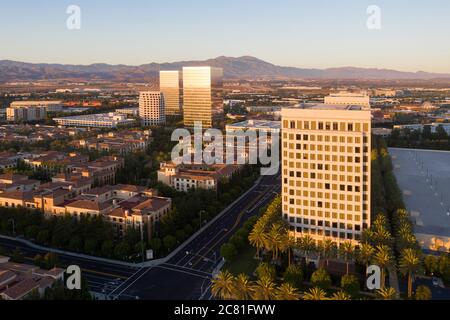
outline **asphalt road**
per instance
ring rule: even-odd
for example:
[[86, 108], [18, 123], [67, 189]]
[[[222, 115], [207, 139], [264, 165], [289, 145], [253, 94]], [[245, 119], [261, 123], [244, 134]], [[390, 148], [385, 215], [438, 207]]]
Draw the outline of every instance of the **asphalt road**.
[[[82, 274], [88, 282], [91, 291], [100, 293], [104, 290], [109, 291], [133, 275], [139, 269], [118, 265], [112, 264], [81, 258], [76, 258], [68, 255], [58, 254], [58, 259], [64, 267], [71, 265], [78, 265], [82, 270]], [[47, 251], [32, 248], [25, 244], [16, 241], [0, 238], [0, 246], [12, 252], [15, 248], [19, 248], [24, 255], [27, 263], [33, 264], [33, 259], [37, 254], [45, 255]]]
[[200, 234], [182, 248], [182, 250], [168, 261], [161, 265], [140, 270], [112, 292], [110, 298], [119, 299], [129, 299], [135, 297], [147, 300], [193, 300], [210, 298], [209, 290], [211, 283], [212, 272], [221, 261], [220, 248], [245, 222], [250, 217], [258, 214], [259, 210], [271, 202], [281, 190], [281, 180], [279, 176], [264, 176], [258, 186], [229, 208], [227, 212], [208, 227]]
[[[203, 298], [208, 299], [210, 295], [208, 290], [211, 284], [212, 273], [222, 259], [220, 255], [220, 248], [243, 224], [250, 217], [258, 214], [259, 210], [271, 202], [281, 191], [281, 177], [277, 176], [265, 176], [254, 189], [233, 205], [219, 218], [206, 228], [197, 236], [183, 247], [181, 251], [165, 263], [154, 267], [144, 268], [135, 268], [60, 254], [58, 254], [59, 261], [65, 266], [74, 264], [80, 266], [83, 275], [87, 280], [91, 291], [100, 294], [104, 293], [111, 299], [129, 299], [164, 300], [186, 299], [190, 300]], [[18, 247], [30, 263], [37, 254], [43, 255], [48, 253], [44, 250], [39, 250], [19, 242], [0, 238], [0, 246], [11, 251]]]

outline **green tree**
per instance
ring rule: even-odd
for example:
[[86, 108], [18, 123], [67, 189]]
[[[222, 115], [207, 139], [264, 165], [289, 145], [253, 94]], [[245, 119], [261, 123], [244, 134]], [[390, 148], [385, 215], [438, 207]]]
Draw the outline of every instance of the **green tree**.
[[224, 257], [227, 262], [230, 262], [234, 260], [237, 254], [237, 250], [234, 244], [230, 243], [226, 243], [221, 247], [220, 252], [221, 256]]
[[346, 273], [348, 276], [349, 272], [349, 265], [350, 261], [352, 261], [354, 254], [355, 249], [352, 243], [348, 241], [346, 241], [339, 246], [339, 251], [341, 256], [343, 257], [346, 264]]
[[419, 269], [421, 265], [420, 254], [416, 250], [407, 248], [403, 250], [402, 255], [400, 261], [400, 271], [408, 276], [408, 298], [412, 298], [412, 293], [413, 279], [414, 275]]
[[288, 267], [284, 273], [283, 276], [284, 281], [289, 284], [298, 289], [300, 289], [302, 285], [303, 279], [303, 271], [300, 266], [294, 265], [290, 265], [292, 266], [288, 266]]
[[232, 274], [226, 270], [224, 271], [220, 271], [216, 278], [212, 280], [211, 292], [214, 297], [218, 299], [225, 300], [232, 300], [234, 297], [234, 278]]
[[256, 300], [264, 300], [266, 301], [270, 300], [274, 300], [276, 296], [276, 287], [274, 282], [271, 278], [267, 277], [264, 276], [256, 281], [256, 283], [253, 288], [253, 299]]
[[276, 290], [275, 294], [275, 298], [278, 300], [282, 300], [286, 301], [293, 300], [299, 300], [300, 296], [296, 288], [289, 283], [282, 283]]
[[385, 286], [386, 278], [385, 274], [386, 272], [386, 268], [390, 265], [391, 265], [393, 258], [391, 253], [391, 249], [386, 245], [380, 245], [376, 247], [376, 251], [374, 257], [375, 263], [380, 267], [381, 271], [381, 288], [383, 289]]
[[347, 292], [341, 291], [337, 291], [339, 292], [335, 292], [330, 299], [333, 300], [343, 301], [344, 300], [351, 300], [352, 297]]
[[252, 296], [253, 292], [253, 288], [248, 276], [246, 274], [240, 273], [234, 280], [233, 288], [234, 290], [233, 296], [237, 298], [235, 299], [242, 300], [250, 300]]
[[376, 293], [378, 298], [384, 300], [392, 300], [396, 299], [397, 294], [396, 290], [390, 287], [386, 287], [388, 288], [382, 288], [378, 290], [377, 291]]
[[359, 293], [360, 287], [359, 281], [357, 277], [353, 275], [343, 275], [341, 279], [341, 287], [345, 292], [354, 297], [355, 296]]
[[169, 251], [170, 251], [175, 247], [176, 243], [176, 238], [170, 235], [168, 235], [163, 238], [163, 244], [165, 248]]
[[426, 255], [424, 259], [424, 265], [426, 273], [426, 274], [430, 275], [434, 275], [434, 274], [438, 269], [438, 259], [436, 256], [430, 255]]
[[305, 292], [303, 296], [303, 300], [325, 300], [327, 299], [325, 291], [323, 289], [316, 287], [314, 287]]
[[265, 246], [266, 241], [265, 236], [265, 232], [263, 226], [259, 224], [257, 224], [252, 231], [249, 236], [249, 240], [250, 244], [256, 248], [256, 255], [259, 259], [260, 253], [260, 252]]
[[418, 300], [431, 300], [432, 298], [432, 293], [429, 287], [428, 287], [424, 285], [419, 285], [416, 289], [415, 295], [415, 299]]
[[332, 282], [331, 279], [330, 275], [328, 273], [324, 268], [320, 268], [313, 273], [311, 277], [311, 282], [314, 287], [317, 287], [325, 290], [329, 288], [330, 287]]
[[359, 250], [357, 252], [357, 259], [360, 263], [364, 265], [366, 269], [366, 271], [372, 258], [374, 254], [375, 250], [373, 246], [367, 243], [361, 243]]
[[276, 276], [276, 271], [274, 266], [265, 262], [263, 262], [259, 264], [256, 270], [256, 272], [258, 279], [267, 278], [273, 280], [275, 280]]

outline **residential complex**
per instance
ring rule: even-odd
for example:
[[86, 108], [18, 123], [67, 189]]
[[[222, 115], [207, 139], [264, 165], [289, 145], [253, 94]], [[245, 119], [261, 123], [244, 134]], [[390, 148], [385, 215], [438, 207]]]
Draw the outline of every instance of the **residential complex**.
[[111, 113], [106, 113], [86, 115], [74, 116], [58, 118], [52, 118], [58, 125], [65, 126], [83, 127], [94, 128], [116, 128], [126, 126], [132, 126], [136, 124], [136, 122], [134, 119], [130, 119], [124, 114], [109, 112]]
[[187, 127], [193, 127], [196, 122], [202, 123], [203, 128], [211, 128], [223, 119], [223, 70], [219, 68], [207, 67], [183, 67], [183, 105], [184, 125]]
[[182, 111], [182, 75], [180, 71], [160, 71], [160, 92], [164, 95], [165, 105], [165, 111], [166, 115], [180, 115]]
[[8, 257], [2, 256], [0, 254], [0, 298], [4, 300], [22, 300], [26, 299], [33, 294], [37, 294], [39, 297], [43, 297], [46, 289], [52, 287], [55, 283], [64, 279], [64, 269], [56, 268], [49, 270], [45, 270], [35, 266], [26, 264], [12, 262]]
[[165, 124], [166, 119], [165, 112], [165, 99], [164, 95], [160, 92], [152, 91], [148, 91], [144, 92], [140, 92], [139, 101], [139, 116], [141, 120], [143, 126], [156, 126]]
[[172, 162], [167, 163], [161, 163], [158, 173], [158, 181], [170, 186], [179, 191], [186, 192], [191, 189], [198, 189], [217, 190], [218, 183], [222, 179], [229, 179], [241, 168], [237, 165], [208, 165], [202, 164], [182, 165], [178, 165]]
[[131, 152], [142, 151], [146, 149], [152, 140], [150, 130], [140, 131], [123, 130], [116, 132], [110, 132], [98, 135], [94, 137], [77, 140], [73, 141], [73, 145], [78, 148], [84, 148], [90, 150], [96, 150], [102, 152], [111, 152], [115, 154], [124, 155]]
[[370, 111], [358, 106], [312, 104], [297, 108], [282, 108], [282, 210], [284, 219], [289, 222], [291, 233], [297, 237], [308, 235], [319, 242], [329, 238], [338, 243], [345, 241], [359, 241], [364, 230], [370, 227], [370, 216], [371, 164], [370, 160], [371, 144], [371, 116]]

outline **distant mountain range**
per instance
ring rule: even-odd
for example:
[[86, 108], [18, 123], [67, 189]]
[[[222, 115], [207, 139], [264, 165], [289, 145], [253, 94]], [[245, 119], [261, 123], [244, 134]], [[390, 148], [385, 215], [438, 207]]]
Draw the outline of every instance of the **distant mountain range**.
[[102, 64], [82, 65], [39, 64], [19, 62], [7, 60], [0, 60], [0, 82], [17, 81], [54, 80], [63, 79], [94, 80], [138, 82], [144, 82], [154, 80], [158, 77], [159, 70], [167, 70], [180, 69], [184, 66], [195, 66], [206, 65], [223, 68], [225, 78], [230, 79], [309, 79], [357, 79], [380, 80], [409, 80], [450, 79], [450, 74], [429, 73], [421, 71], [417, 72], [407, 72], [385, 69], [347, 67], [323, 69], [310, 69], [278, 66], [250, 56], [246, 56], [235, 58], [222, 56], [217, 58], [203, 61], [186, 61], [170, 63], [153, 63], [136, 66]]

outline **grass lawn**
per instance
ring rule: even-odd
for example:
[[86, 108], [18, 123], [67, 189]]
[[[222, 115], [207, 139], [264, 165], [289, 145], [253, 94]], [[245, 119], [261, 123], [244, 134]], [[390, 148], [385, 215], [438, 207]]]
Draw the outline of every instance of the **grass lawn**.
[[258, 265], [259, 261], [253, 258], [256, 253], [256, 249], [248, 245], [240, 251], [233, 262], [228, 262], [224, 265], [223, 269], [228, 271], [234, 275], [237, 275], [241, 273], [247, 274], [249, 277], [253, 277], [253, 273]]

